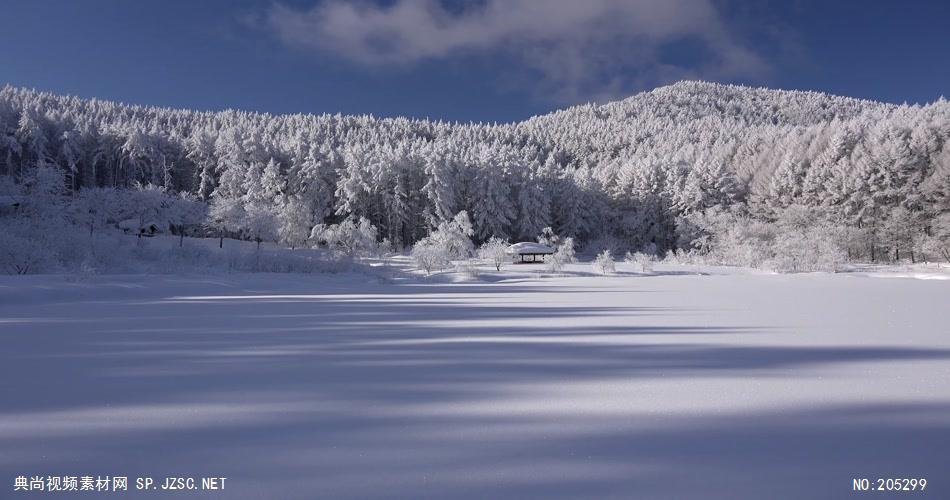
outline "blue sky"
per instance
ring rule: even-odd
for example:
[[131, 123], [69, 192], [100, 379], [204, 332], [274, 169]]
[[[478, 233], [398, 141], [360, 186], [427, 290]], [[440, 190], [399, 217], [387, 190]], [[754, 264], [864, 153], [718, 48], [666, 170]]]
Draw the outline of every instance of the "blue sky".
[[615, 99], [685, 78], [795, 89], [807, 89], [892, 102], [928, 102], [950, 93], [950, 1], [878, 1], [586, 0], [388, 0], [384, 1], [232, 0], [1, 0], [0, 27], [0, 82], [48, 91], [141, 104], [209, 110], [233, 108], [276, 113], [369, 113], [381, 116], [401, 115], [459, 121], [513, 121], [577, 103]]

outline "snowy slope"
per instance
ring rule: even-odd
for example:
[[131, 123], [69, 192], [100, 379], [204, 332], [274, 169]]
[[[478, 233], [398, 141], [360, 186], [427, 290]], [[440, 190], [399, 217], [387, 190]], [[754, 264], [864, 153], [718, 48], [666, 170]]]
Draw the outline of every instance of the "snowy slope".
[[58, 277], [0, 277], [0, 468], [8, 478], [21, 474], [164, 476], [227, 476], [227, 498], [842, 498], [850, 495], [852, 477], [927, 477], [929, 498], [943, 498], [950, 489], [946, 476], [950, 443], [950, 338], [945, 319], [950, 281], [872, 278], [869, 273], [780, 275], [660, 266], [656, 276], [636, 276], [620, 263], [618, 276], [591, 277], [589, 265], [575, 265], [562, 277], [535, 278], [528, 266], [516, 266], [488, 282], [449, 284], [423, 280], [381, 284], [364, 275], [265, 275], [92, 277], [67, 283]]
[[576, 106], [528, 120], [548, 127], [559, 121], [586, 121], [597, 118], [607, 121], [629, 121], [645, 123], [661, 119], [669, 120], [669, 125], [710, 116], [716, 116], [732, 119], [748, 125], [809, 125], [839, 119], [849, 119], [869, 111], [882, 111], [896, 107], [883, 103], [816, 92], [757, 88], [700, 81], [683, 81], [619, 100], [598, 105]]

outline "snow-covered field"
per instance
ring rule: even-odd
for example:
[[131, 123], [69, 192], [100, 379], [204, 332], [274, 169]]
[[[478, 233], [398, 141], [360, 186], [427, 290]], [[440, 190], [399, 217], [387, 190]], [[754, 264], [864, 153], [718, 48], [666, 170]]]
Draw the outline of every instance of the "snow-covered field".
[[926, 498], [950, 498], [950, 306], [950, 281], [945, 273], [920, 271], [785, 275], [658, 265], [656, 276], [637, 276], [621, 263], [616, 276], [592, 276], [589, 265], [572, 265], [562, 277], [545, 276], [530, 266], [517, 266], [459, 283], [446, 278], [381, 280], [369, 274], [215, 274], [204, 276], [1, 277], [0, 288], [0, 467], [9, 492], [17, 475], [83, 475], [227, 477], [225, 492], [205, 492], [212, 498], [843, 498], [852, 495], [852, 478], [928, 478]]

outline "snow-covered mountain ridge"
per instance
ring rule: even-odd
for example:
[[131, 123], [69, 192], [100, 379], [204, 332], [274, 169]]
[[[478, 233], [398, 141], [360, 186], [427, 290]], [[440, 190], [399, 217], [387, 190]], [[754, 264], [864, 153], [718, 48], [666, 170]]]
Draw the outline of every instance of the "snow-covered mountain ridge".
[[685, 81], [605, 104], [576, 106], [512, 124], [460, 124], [416, 119], [339, 115], [275, 115], [237, 111], [201, 112], [119, 104], [6, 87], [0, 89], [0, 177], [21, 185], [37, 167], [51, 167], [62, 174], [68, 193], [95, 186], [124, 187], [148, 183], [172, 191], [187, 191], [206, 201], [292, 214], [299, 233], [317, 223], [364, 217], [399, 247], [423, 238], [430, 228], [464, 209], [472, 216], [477, 238], [533, 239], [544, 226], [586, 242], [610, 236], [634, 249], [651, 244], [662, 250], [679, 247], [676, 219], [720, 207], [772, 221], [789, 206], [817, 207], [856, 227], [877, 226], [893, 208], [906, 209], [925, 222], [945, 213], [950, 183], [950, 104], [943, 100], [924, 106], [893, 105], [812, 92], [787, 91]]

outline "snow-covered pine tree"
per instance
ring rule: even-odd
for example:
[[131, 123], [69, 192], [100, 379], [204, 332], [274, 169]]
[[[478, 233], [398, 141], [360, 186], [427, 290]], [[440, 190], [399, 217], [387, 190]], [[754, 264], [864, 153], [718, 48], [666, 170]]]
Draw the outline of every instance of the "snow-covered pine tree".
[[474, 214], [474, 223], [476, 234], [479, 239], [485, 240], [493, 236], [506, 239], [510, 233], [511, 224], [516, 214], [510, 195], [510, 191], [505, 172], [505, 162], [510, 160], [510, 150], [502, 154], [496, 154], [484, 147], [479, 154], [479, 162], [475, 176], [475, 198], [472, 202]]

